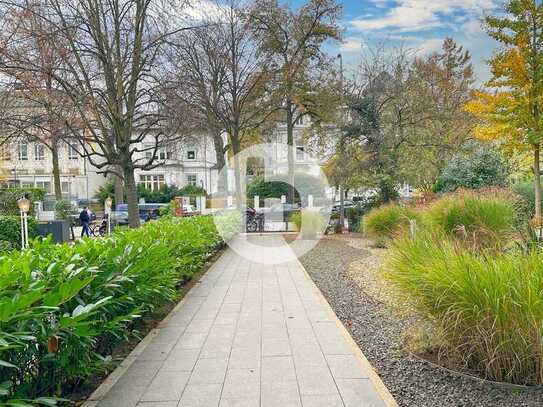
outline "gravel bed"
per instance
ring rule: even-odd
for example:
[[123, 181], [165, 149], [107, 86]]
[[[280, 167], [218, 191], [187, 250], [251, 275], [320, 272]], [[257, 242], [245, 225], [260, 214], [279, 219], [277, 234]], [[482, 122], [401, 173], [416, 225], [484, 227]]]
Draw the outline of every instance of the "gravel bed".
[[432, 367], [414, 358], [402, 349], [402, 336], [409, 328], [411, 324], [409, 318], [400, 316], [373, 295], [368, 295], [348, 270], [353, 263], [375, 262], [375, 256], [370, 250], [362, 248], [352, 237], [335, 235], [324, 239], [310, 252], [303, 256], [300, 260], [330, 304], [381, 378], [400, 406], [419, 407], [479, 406], [492, 407], [543, 406], [543, 391], [535, 390], [518, 390], [470, 379], [449, 373], [441, 369]]

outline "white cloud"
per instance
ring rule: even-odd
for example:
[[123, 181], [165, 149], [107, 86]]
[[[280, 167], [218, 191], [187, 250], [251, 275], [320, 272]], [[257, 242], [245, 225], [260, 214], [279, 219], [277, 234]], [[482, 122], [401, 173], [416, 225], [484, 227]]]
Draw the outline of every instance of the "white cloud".
[[[358, 18], [351, 21], [351, 25], [358, 30], [368, 31], [390, 29], [395, 29], [399, 31], [421, 31], [443, 26], [447, 25], [443, 17], [452, 15], [458, 12], [466, 13], [471, 16], [477, 16], [482, 14], [484, 10], [494, 9], [496, 0], [397, 0], [395, 3], [384, 16], [376, 18]], [[377, 7], [383, 4], [382, 0], [372, 0]]]
[[422, 41], [419, 43], [415, 45], [415, 47], [420, 53], [425, 54], [430, 54], [434, 52], [440, 51], [442, 49], [442, 45], [444, 40], [441, 38], [431, 38]]
[[359, 52], [362, 50], [363, 46], [363, 42], [360, 38], [352, 37], [348, 37], [344, 39], [340, 45], [340, 50], [341, 52], [350, 53], [354, 53]]

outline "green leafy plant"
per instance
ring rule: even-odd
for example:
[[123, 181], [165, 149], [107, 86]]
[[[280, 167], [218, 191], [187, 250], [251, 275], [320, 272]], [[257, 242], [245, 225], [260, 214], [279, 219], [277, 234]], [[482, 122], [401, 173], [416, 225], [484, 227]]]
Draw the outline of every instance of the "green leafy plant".
[[170, 218], [148, 223], [139, 229], [123, 229], [104, 239], [86, 239], [74, 245], [56, 245], [49, 239], [35, 240], [31, 248], [22, 252], [16, 251], [0, 257], [0, 375], [4, 384], [0, 396], [0, 405], [16, 399], [31, 400], [41, 397], [60, 397], [71, 392], [90, 375], [107, 371], [112, 367], [112, 351], [116, 345], [128, 339], [137, 332], [138, 320], [162, 304], [175, 300], [178, 286], [192, 277], [223, 243], [211, 217], [202, 216], [190, 218]]
[[[20, 248], [21, 242], [21, 221], [19, 216], [0, 216], [0, 241], [4, 242], [4, 252], [8, 247], [15, 248]], [[32, 217], [28, 217], [28, 230], [29, 238], [32, 239], [38, 235], [37, 224], [36, 220]]]
[[507, 168], [500, 153], [496, 150], [487, 145], [472, 144], [467, 146], [467, 151], [456, 155], [451, 159], [440, 175], [436, 183], [434, 190], [436, 192], [451, 192], [460, 188], [477, 189], [484, 187], [497, 186], [502, 187], [507, 185], [507, 179], [508, 173]]

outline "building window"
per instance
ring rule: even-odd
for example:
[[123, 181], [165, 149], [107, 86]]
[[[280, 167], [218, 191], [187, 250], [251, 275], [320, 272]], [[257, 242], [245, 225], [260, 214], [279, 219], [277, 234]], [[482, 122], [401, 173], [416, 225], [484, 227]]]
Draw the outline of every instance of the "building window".
[[70, 192], [70, 182], [61, 182], [61, 192], [67, 194]]
[[160, 150], [159, 153], [159, 159], [162, 160], [171, 160], [173, 156], [172, 152], [170, 151]]
[[37, 189], [38, 188], [41, 188], [45, 190], [47, 194], [52, 192], [51, 187], [51, 183], [47, 181], [36, 181], [35, 185]]
[[299, 117], [295, 122], [295, 125], [303, 125], [304, 123], [304, 116]]
[[11, 156], [9, 146], [8, 144], [3, 144], [5, 145], [0, 145], [0, 160], [3, 160], [7, 161], [11, 160]]
[[140, 175], [140, 183], [144, 188], [149, 190], [156, 191], [160, 190], [165, 184], [164, 175], [162, 174], [158, 174], [154, 175]]
[[19, 143], [18, 146], [18, 160], [23, 161], [29, 160], [28, 159], [28, 144], [26, 143]]
[[41, 161], [45, 159], [45, 148], [44, 144], [40, 143], [36, 143], [34, 146], [34, 159], [38, 161]]
[[191, 150], [187, 151], [187, 159], [190, 160], [194, 160], [196, 157], [196, 152], [194, 150]]
[[188, 174], [186, 175], [187, 185], [197, 186], [197, 175], [195, 174]]
[[296, 146], [296, 160], [299, 161], [303, 161], [305, 158], [304, 146]]
[[79, 157], [78, 151], [75, 144], [69, 144], [68, 147], [68, 159], [73, 160], [77, 160]]

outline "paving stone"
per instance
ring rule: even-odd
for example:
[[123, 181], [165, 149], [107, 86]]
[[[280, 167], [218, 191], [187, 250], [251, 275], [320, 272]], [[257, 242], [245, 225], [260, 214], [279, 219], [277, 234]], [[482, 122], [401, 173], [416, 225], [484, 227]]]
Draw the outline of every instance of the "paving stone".
[[226, 377], [222, 394], [222, 398], [227, 399], [235, 399], [239, 398], [254, 399], [258, 399], [260, 395], [260, 374], [259, 369], [231, 369], [229, 368], [226, 374]]
[[287, 338], [283, 339], [279, 339], [271, 338], [263, 336], [262, 343], [262, 357], [271, 356], [291, 355], [292, 353], [289, 340]]
[[259, 398], [255, 399], [240, 398], [236, 399], [228, 399], [222, 398], [220, 402], [219, 407], [261, 407], [260, 400]]
[[338, 392], [331, 374], [327, 366], [311, 365], [302, 365], [296, 364], [296, 373], [300, 389], [301, 395], [335, 394]]
[[282, 381], [262, 382], [261, 405], [263, 407], [302, 407], [298, 386], [298, 382], [294, 381]]
[[[331, 395], [302, 395], [302, 403], [303, 407], [344, 407], [343, 402], [339, 394], [333, 394]], [[361, 405], [360, 407], [365, 407]], [[367, 406], [368, 407], [372, 406]]]
[[199, 353], [199, 349], [188, 349], [174, 348], [170, 353], [162, 366], [161, 371], [192, 371], [198, 359]]
[[179, 402], [178, 407], [217, 407], [221, 396], [221, 390], [222, 384], [196, 384], [194, 385], [188, 384]]
[[175, 349], [200, 349], [203, 345], [207, 335], [204, 333], [184, 333], [176, 344]]
[[224, 381], [226, 369], [227, 367], [228, 359], [224, 358], [225, 359], [199, 359], [196, 365], [190, 378], [190, 384], [208, 384], [223, 383]]
[[374, 387], [369, 379], [338, 379], [337, 382], [340, 392], [342, 398], [346, 407], [387, 407], [379, 396]]
[[[146, 340], [149, 344], [127, 361], [135, 361], [127, 370], [111, 377], [119, 379], [97, 403], [98, 407], [385, 407], [367, 374], [367, 373], [339, 328], [333, 315], [323, 303], [319, 292], [297, 261], [282, 265], [262, 265], [249, 262], [228, 249], [186, 297]], [[254, 237], [258, 241], [272, 241], [278, 237]]]
[[190, 372], [170, 371], [162, 371], [161, 369], [155, 377], [145, 392], [140, 401], [178, 401], [180, 398], [190, 376]]
[[289, 356], [283, 356], [279, 357], [266, 357], [262, 359], [262, 367], [261, 371], [262, 377], [262, 382], [267, 382], [269, 383], [285, 381], [296, 381], [296, 373], [293, 359]]
[[342, 379], [340, 378], [351, 379], [362, 378], [367, 379], [368, 375], [367, 371], [363, 367], [359, 358], [354, 355], [327, 355], [326, 358], [332, 374], [335, 379]]

